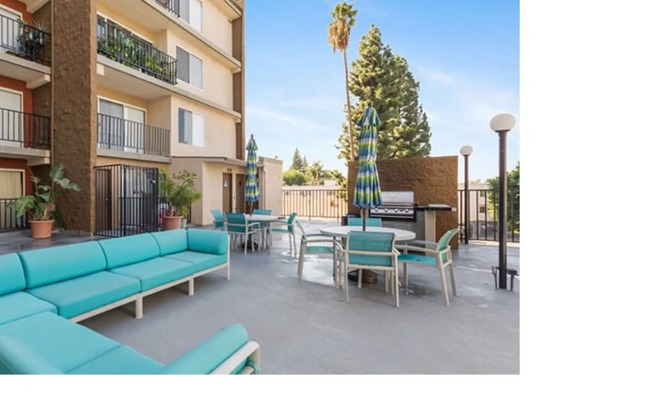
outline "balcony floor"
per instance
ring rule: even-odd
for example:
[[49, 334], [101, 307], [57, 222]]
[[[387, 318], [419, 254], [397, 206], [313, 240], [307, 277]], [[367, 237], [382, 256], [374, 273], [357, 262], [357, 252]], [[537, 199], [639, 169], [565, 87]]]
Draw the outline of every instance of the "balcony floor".
[[[276, 235], [272, 252], [243, 253], [240, 249], [231, 251], [231, 280], [227, 282], [225, 269], [195, 279], [195, 296], [189, 297], [180, 290], [168, 290], [144, 298], [144, 318], [136, 320], [124, 310], [117, 309], [83, 321], [84, 325], [164, 363], [169, 362], [229, 323], [242, 323], [261, 346], [261, 372], [265, 374], [519, 374], [519, 282], [517, 277], [514, 291], [495, 290], [491, 266], [497, 264], [498, 246], [469, 243], [454, 251], [458, 297], [451, 297], [451, 306], [445, 307], [438, 276], [431, 269], [411, 266], [409, 294], [401, 293], [400, 309], [395, 307], [393, 297], [385, 293], [382, 277], [376, 286], [363, 286], [362, 290], [350, 284], [351, 303], [345, 304], [343, 291], [333, 288], [330, 274], [332, 261], [328, 256], [307, 256], [302, 284], [296, 279], [297, 257], [290, 255], [287, 237]], [[25, 231], [0, 234], [0, 253], [88, 240], [90, 238], [56, 233], [51, 241], [32, 240]], [[519, 247], [508, 247], [508, 266], [519, 270]], [[308, 232], [337, 222], [310, 221], [305, 223]]]

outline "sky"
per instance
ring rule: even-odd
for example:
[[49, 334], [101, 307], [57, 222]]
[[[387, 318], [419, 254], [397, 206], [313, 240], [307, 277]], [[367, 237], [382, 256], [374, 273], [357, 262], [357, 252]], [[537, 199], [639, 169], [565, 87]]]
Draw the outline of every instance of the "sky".
[[[390, 46], [393, 52], [406, 58], [412, 73], [420, 85], [419, 99], [428, 117], [431, 130], [431, 156], [459, 155], [461, 146], [470, 145], [474, 150], [469, 159], [469, 178], [484, 180], [498, 176], [498, 136], [489, 127], [490, 118], [499, 113], [512, 113], [518, 122], [507, 139], [507, 170], [513, 169], [519, 159], [519, 3], [515, 0], [478, 1], [470, 0], [449, 1], [439, 0], [349, 0], [358, 11], [356, 23], [351, 32], [348, 52], [349, 64], [358, 57], [358, 44], [373, 23], [381, 30], [383, 43]], [[326, 169], [337, 169], [345, 173], [346, 165], [335, 146], [345, 118], [344, 107], [346, 102], [343, 58], [340, 52], [334, 53], [327, 40], [327, 29], [336, 0], [249, 0], [246, 5], [245, 119], [247, 139], [253, 134], [257, 142], [260, 155], [282, 159], [284, 171], [289, 168], [295, 148], [311, 162], [321, 161]], [[463, 160], [460, 156], [459, 177], [463, 181]]]

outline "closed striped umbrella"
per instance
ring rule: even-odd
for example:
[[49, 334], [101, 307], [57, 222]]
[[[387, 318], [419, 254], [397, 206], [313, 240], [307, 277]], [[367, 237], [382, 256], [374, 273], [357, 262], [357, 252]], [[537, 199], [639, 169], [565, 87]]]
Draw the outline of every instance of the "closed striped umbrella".
[[380, 119], [375, 109], [370, 104], [360, 119], [357, 124], [361, 129], [359, 140], [358, 160], [359, 164], [355, 185], [353, 201], [354, 205], [363, 209], [363, 229], [366, 229], [366, 220], [365, 209], [375, 208], [381, 204], [381, 192], [377, 168], [376, 166], [378, 131], [378, 127], [380, 124]]
[[245, 201], [252, 203], [260, 199], [260, 193], [257, 175], [257, 157], [256, 152], [258, 148], [252, 133], [251, 137], [246, 146], [247, 153], [246, 166], [245, 198]]

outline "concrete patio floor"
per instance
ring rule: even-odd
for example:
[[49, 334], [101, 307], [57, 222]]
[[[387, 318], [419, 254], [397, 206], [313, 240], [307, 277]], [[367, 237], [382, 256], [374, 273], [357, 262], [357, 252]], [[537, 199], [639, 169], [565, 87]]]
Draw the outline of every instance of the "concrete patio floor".
[[[261, 374], [519, 374], [519, 278], [515, 282], [514, 292], [495, 290], [491, 266], [497, 265], [498, 247], [494, 244], [471, 243], [454, 251], [458, 297], [451, 297], [451, 306], [445, 306], [438, 275], [431, 269], [411, 266], [408, 294], [401, 292], [400, 308], [395, 308], [393, 297], [385, 293], [382, 277], [376, 286], [364, 285], [362, 289], [350, 284], [351, 302], [345, 303], [343, 291], [333, 288], [331, 275], [332, 259], [326, 256], [307, 256], [302, 284], [296, 279], [298, 257], [290, 253], [287, 236], [276, 235], [271, 253], [263, 251], [245, 254], [240, 249], [231, 251], [231, 281], [226, 281], [226, 271], [220, 270], [196, 279], [194, 296], [190, 297], [181, 290], [167, 290], [145, 298], [143, 319], [136, 320], [124, 309], [113, 310], [86, 320], [82, 324], [164, 363], [171, 361], [229, 323], [241, 323], [261, 346]], [[32, 240], [25, 231], [0, 234], [0, 253], [88, 240], [92, 238], [64, 233], [56, 234], [51, 241]], [[519, 270], [519, 247], [508, 247], [508, 266]], [[301, 221], [310, 233], [338, 221]]]

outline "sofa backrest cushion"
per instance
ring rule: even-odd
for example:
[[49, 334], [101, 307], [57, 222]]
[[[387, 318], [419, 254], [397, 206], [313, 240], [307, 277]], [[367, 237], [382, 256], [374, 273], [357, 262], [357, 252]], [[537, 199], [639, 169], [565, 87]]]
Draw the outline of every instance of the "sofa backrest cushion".
[[41, 355], [35, 351], [28, 345], [16, 339], [0, 335], [0, 374], [62, 374], [63, 372]]
[[213, 254], [227, 254], [229, 247], [229, 242], [228, 233], [224, 231], [214, 230], [192, 229], [187, 229], [188, 245], [188, 250]]
[[160, 255], [163, 256], [180, 252], [187, 251], [188, 245], [186, 229], [179, 229], [177, 230], [173, 230], [151, 233], [158, 245], [160, 251]]
[[19, 253], [25, 274], [28, 289], [95, 273], [106, 269], [106, 261], [102, 250], [96, 240], [87, 242], [27, 251]]
[[26, 283], [22, 265], [19, 257], [17, 253], [10, 253], [12, 254], [0, 255], [0, 296], [11, 293], [23, 290], [26, 286]]
[[151, 234], [140, 234], [129, 236], [98, 241], [106, 257], [107, 268], [111, 269], [145, 261], [159, 256], [159, 248], [157, 242]]

